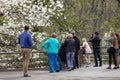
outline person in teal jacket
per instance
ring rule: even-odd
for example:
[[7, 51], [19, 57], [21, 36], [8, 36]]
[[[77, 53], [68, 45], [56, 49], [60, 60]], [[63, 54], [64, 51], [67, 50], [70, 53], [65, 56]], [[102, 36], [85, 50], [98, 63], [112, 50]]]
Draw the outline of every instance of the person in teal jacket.
[[50, 38], [48, 39], [40, 45], [40, 50], [42, 50], [45, 46], [46, 48], [46, 52], [48, 56], [48, 58], [50, 69], [50, 73], [52, 73], [56, 71], [57, 72], [59, 72], [60, 69], [58, 61], [58, 54], [59, 42], [56, 38], [56, 34], [54, 33], [52, 33]]

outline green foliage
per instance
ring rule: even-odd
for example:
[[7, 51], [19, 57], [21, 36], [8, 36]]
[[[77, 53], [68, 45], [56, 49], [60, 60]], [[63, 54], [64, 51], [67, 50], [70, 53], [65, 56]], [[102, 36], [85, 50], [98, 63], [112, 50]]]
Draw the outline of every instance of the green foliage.
[[[110, 30], [112, 28], [116, 33], [120, 33], [119, 26], [120, 28], [120, 15], [115, 15], [117, 16], [113, 16], [110, 20], [111, 21], [105, 21], [104, 24], [108, 29], [106, 30]], [[120, 10], [116, 11], [119, 13], [120, 13]]]
[[[119, 28], [120, 24], [120, 10], [118, 4], [119, 4], [118, 0], [30, 0], [32, 1], [27, 1], [23, 4], [19, 3], [18, 5], [12, 5], [10, 6], [10, 10], [8, 10], [9, 15], [7, 16], [3, 16], [5, 15], [0, 16], [0, 28], [2, 28], [4, 24], [6, 30], [0, 32], [0, 42], [2, 45], [2, 49], [4, 45], [5, 49], [9, 45], [10, 45], [8, 49], [13, 49], [17, 50], [17, 38], [21, 31], [23, 31], [23, 23], [27, 24], [31, 26], [31, 35], [32, 33], [34, 43], [33, 48], [34, 49], [38, 50], [41, 43], [43, 41], [49, 37], [52, 32], [57, 32], [59, 41], [63, 41], [63, 40], [68, 32], [75, 32], [76, 34], [80, 39], [84, 37], [88, 39], [92, 33], [96, 31], [100, 32], [101, 37], [103, 37], [106, 32], [110, 32], [109, 31], [112, 27], [116, 32], [120, 32]], [[43, 21], [40, 26], [39, 22], [40, 20], [44, 20]], [[61, 6], [56, 5], [58, 4], [59, 2]], [[14, 24], [18, 25], [16, 26], [12, 25]], [[63, 37], [62, 38], [63, 33], [65, 36]], [[44, 12], [43, 10], [42, 8], [44, 8]], [[11, 26], [10, 24], [11, 22]]]

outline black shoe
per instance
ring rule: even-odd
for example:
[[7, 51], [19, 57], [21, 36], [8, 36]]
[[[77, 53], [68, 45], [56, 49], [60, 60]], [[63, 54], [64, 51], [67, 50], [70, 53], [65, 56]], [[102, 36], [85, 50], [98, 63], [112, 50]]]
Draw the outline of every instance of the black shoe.
[[99, 65], [99, 67], [102, 67], [102, 65]]
[[60, 72], [60, 70], [56, 70], [56, 72]]
[[98, 65], [94, 65], [93, 67], [98, 67]]
[[120, 69], [118, 68], [120, 67], [116, 66], [112, 69]]
[[31, 77], [31, 75], [27, 74], [25, 74], [24, 77]]
[[68, 69], [68, 71], [71, 71], [73, 69]]
[[76, 66], [76, 68], [79, 68], [79, 66]]
[[68, 67], [68, 71], [71, 71], [73, 69], [69, 68]]
[[72, 67], [71, 70], [74, 70], [76, 68]]
[[110, 65], [109, 67], [105, 68], [107, 69], [111, 69]]

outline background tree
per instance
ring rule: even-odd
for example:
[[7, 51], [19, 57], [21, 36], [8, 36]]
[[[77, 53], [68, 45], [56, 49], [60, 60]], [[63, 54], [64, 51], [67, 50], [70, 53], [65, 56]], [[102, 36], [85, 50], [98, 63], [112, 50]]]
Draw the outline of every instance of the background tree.
[[109, 32], [110, 28], [112, 28], [118, 33], [119, 33], [120, 19], [120, 11], [119, 7], [120, 1], [118, 0], [23, 0], [0, 0], [0, 39], [1, 51], [6, 49], [7, 52], [9, 50], [7, 49], [17, 50], [15, 49], [17, 42], [17, 38], [20, 32], [24, 30], [23, 29], [24, 25], [30, 25], [32, 30], [31, 32], [35, 43], [33, 48], [36, 49], [40, 48], [39, 47], [38, 45], [44, 40], [48, 37], [51, 32], [57, 32], [58, 36], [59, 34], [58, 38], [60, 41], [64, 40], [65, 36], [68, 32], [75, 32], [80, 39], [83, 37], [89, 38], [92, 33], [96, 31], [100, 32], [101, 37], [103, 37], [106, 32]]

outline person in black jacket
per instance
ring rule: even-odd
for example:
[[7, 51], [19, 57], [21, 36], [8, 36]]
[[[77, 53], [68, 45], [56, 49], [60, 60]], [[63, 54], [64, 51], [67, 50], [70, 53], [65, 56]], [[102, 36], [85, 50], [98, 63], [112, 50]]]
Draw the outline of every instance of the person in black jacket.
[[68, 34], [68, 36], [64, 43], [65, 47], [66, 55], [67, 63], [68, 71], [74, 70], [73, 69], [74, 66], [73, 65], [75, 50], [75, 40], [73, 39], [73, 35], [72, 34]]
[[62, 43], [60, 49], [59, 50], [58, 59], [60, 66], [60, 70], [63, 70], [61, 69], [67, 65], [66, 62], [66, 55], [64, 43]]
[[76, 37], [74, 33], [71, 34], [73, 34], [73, 38], [75, 41], [75, 49], [76, 49], [74, 61], [74, 68], [79, 68], [79, 63], [78, 58], [80, 47], [80, 41], [77, 36]]
[[93, 34], [91, 38], [90, 36], [90, 42], [92, 43], [93, 49], [94, 59], [95, 63], [94, 67], [98, 67], [98, 63], [97, 59], [99, 59], [99, 66], [102, 66], [102, 59], [100, 53], [100, 45], [101, 39], [99, 37], [99, 33], [97, 32], [95, 32], [94, 35]]

